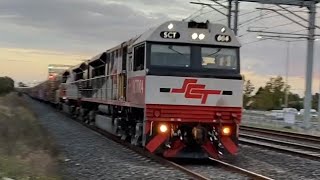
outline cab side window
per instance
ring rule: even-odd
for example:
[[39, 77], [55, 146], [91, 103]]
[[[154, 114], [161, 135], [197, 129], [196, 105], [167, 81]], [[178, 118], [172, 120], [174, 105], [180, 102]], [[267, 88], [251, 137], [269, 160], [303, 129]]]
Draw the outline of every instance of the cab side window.
[[139, 71], [144, 69], [144, 65], [145, 53], [145, 46], [144, 44], [139, 46], [138, 46], [134, 48], [134, 69], [132, 70], [136, 71]]

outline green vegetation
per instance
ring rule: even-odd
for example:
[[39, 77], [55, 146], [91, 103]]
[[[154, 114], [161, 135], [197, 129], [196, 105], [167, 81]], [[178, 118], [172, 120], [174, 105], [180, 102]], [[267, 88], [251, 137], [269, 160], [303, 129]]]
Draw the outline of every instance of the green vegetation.
[[47, 133], [39, 124], [35, 116], [27, 107], [24, 101], [20, 98], [13, 94], [8, 95], [0, 98], [0, 178], [5, 177], [16, 179], [33, 179], [46, 180], [61, 179], [58, 173], [58, 153], [54, 145], [52, 140]]
[[252, 84], [250, 80], [247, 80], [247, 82], [244, 78], [244, 83], [243, 98], [243, 104], [246, 105], [249, 103], [252, 103], [250, 102], [251, 100], [252, 94], [255, 88], [253, 84]]
[[29, 87], [27, 85], [22, 82], [19, 82], [18, 85], [18, 87]]
[[[286, 87], [285, 82], [284, 82], [282, 77], [278, 76], [279, 77], [272, 78], [268, 81], [264, 87], [259, 87], [255, 94], [252, 94], [255, 88], [253, 84], [249, 80], [245, 80], [244, 83], [243, 95], [244, 97], [244, 107], [248, 109], [265, 110], [278, 109], [282, 109], [283, 105], [284, 106], [286, 88], [288, 91], [288, 106], [294, 108], [299, 109], [303, 108], [303, 99], [298, 96], [300, 95], [290, 92], [290, 86]], [[314, 108], [318, 107], [313, 102], [313, 108]]]
[[14, 90], [14, 83], [13, 79], [12, 79], [9, 77], [0, 77], [0, 96], [9, 93]]

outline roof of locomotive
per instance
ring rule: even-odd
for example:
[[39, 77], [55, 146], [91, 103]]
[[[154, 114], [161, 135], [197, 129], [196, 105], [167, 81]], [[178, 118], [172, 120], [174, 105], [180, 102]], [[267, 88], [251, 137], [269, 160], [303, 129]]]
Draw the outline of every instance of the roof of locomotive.
[[[142, 34], [137, 36], [114, 47], [93, 57], [85, 63], [93, 66], [97, 66], [101, 63], [106, 60], [106, 52], [111, 51], [120, 47], [125, 44], [133, 46], [147, 41], [152, 42], [166, 42], [179, 43], [192, 44], [213, 45], [220, 46], [237, 47], [241, 47], [240, 43], [237, 38], [234, 34], [232, 30], [224, 25], [220, 24], [215, 24], [207, 22], [202, 24], [206, 24], [206, 28], [201, 28], [189, 27], [189, 23], [193, 23], [197, 24], [196, 22], [174, 21], [168, 21], [156, 27], [151, 28]], [[164, 32], [175, 32], [179, 34], [179, 38], [165, 38], [160, 35]], [[230, 40], [229, 42], [217, 41], [217, 36], [219, 35], [229, 36]], [[195, 39], [195, 40], [191, 38], [193, 33], [201, 34], [205, 35], [204, 39], [200, 40], [199, 38]], [[79, 64], [74, 67], [69, 69], [69, 71], [75, 69], [79, 68]], [[172, 24], [172, 28], [170, 30], [168, 26]]]
[[[221, 24], [215, 24], [207, 22], [206, 24], [206, 28], [189, 27], [189, 23], [195, 23], [197, 22], [174, 21], [168, 21], [156, 27], [150, 29], [141, 35], [132, 45], [135, 45], [145, 41], [158, 42], [186, 43], [191, 44], [213, 45], [222, 46], [240, 47], [241, 45], [237, 38], [231, 29]], [[162, 34], [166, 32], [174, 32], [180, 34], [175, 38], [164, 38]], [[216, 37], [220, 35], [229, 36], [230, 39], [229, 42], [218, 41]], [[203, 34], [206, 36], [202, 40], [198, 39], [192, 39], [192, 35], [195, 33], [199, 34]], [[201, 23], [204, 24], [206, 23]]]

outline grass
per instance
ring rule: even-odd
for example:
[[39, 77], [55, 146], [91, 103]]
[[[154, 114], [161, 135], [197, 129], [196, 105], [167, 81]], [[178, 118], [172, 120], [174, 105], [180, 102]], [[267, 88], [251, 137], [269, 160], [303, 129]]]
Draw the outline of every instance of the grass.
[[61, 179], [58, 168], [58, 158], [59, 154], [52, 140], [46, 131], [41, 126], [38, 122], [36, 116], [28, 107], [22, 98], [17, 96], [16, 94], [8, 94], [10, 95], [0, 97], [0, 178], [5, 177], [24, 180], [24, 179], [55, 180]]

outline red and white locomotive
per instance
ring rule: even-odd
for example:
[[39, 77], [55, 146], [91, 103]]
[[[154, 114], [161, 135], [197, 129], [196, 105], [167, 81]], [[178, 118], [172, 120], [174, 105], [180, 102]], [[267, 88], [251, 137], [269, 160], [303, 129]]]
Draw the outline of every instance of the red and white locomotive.
[[240, 73], [240, 63], [239, 54], [240, 44], [231, 30], [225, 26], [220, 24], [174, 21], [169, 21], [98, 55], [91, 59], [68, 70], [61, 75], [61, 84], [56, 94], [59, 98], [56, 102], [60, 108], [77, 118], [114, 134], [136, 145], [145, 147], [148, 151], [168, 157], [179, 158], [204, 158], [208, 157], [219, 158], [229, 154], [236, 155], [238, 148], [238, 134], [242, 111], [242, 77]]

